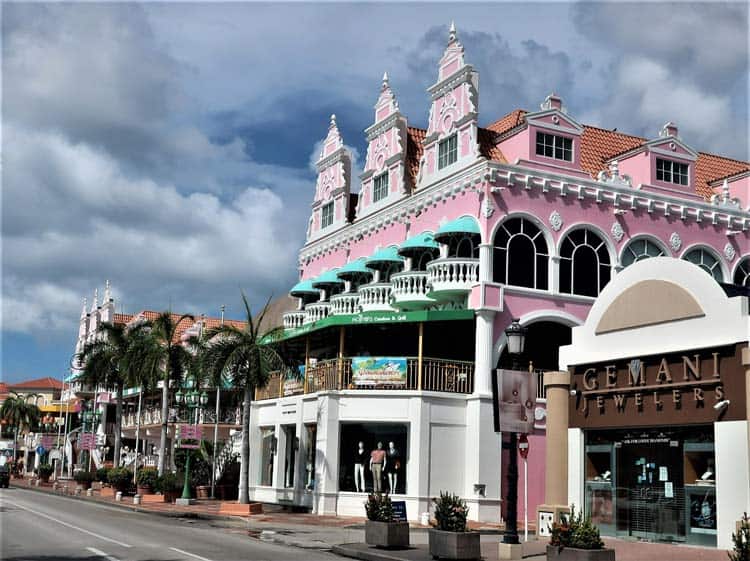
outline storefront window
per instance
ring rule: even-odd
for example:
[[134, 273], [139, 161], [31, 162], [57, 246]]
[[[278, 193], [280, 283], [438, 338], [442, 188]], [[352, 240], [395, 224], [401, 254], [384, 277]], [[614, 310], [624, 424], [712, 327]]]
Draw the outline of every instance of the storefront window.
[[313, 490], [315, 485], [315, 469], [317, 434], [317, 425], [313, 424], [305, 425], [306, 439], [306, 458], [305, 471], [306, 475], [305, 480], [305, 488], [309, 490]]
[[276, 440], [273, 426], [266, 428], [261, 428], [261, 467], [259, 484], [262, 486], [273, 486], [273, 471], [274, 457], [276, 445]]
[[406, 469], [408, 454], [408, 430], [406, 424], [372, 423], [347, 423], [341, 425], [340, 438], [340, 472], [339, 489], [343, 491], [367, 493], [377, 491], [387, 492], [393, 494], [406, 493]]
[[296, 437], [296, 429], [295, 425], [288, 425], [281, 427], [284, 433], [285, 449], [285, 453], [284, 457], [285, 461], [284, 466], [284, 487], [289, 488], [294, 487], [294, 479], [296, 458], [296, 454], [298, 447], [298, 441]]

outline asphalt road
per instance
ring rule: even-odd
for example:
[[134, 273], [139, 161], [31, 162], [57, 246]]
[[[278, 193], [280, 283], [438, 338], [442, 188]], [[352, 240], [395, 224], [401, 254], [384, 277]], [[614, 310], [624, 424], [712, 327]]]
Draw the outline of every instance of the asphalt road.
[[264, 561], [302, 560], [307, 561], [331, 561], [340, 558], [323, 551], [306, 550], [259, 541], [250, 536], [241, 522], [227, 528], [223, 523], [172, 518], [125, 510], [115, 507], [36, 492], [19, 488], [0, 489], [0, 559], [7, 561], [33, 560], [46, 561], [62, 560], [117, 561], [221, 561], [225, 560]]

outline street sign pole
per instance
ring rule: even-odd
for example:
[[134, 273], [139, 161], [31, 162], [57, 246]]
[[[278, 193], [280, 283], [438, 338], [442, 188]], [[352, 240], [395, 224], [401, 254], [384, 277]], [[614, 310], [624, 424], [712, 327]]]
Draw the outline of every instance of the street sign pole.
[[528, 542], [528, 463], [527, 459], [529, 450], [529, 444], [527, 434], [521, 434], [518, 446], [518, 451], [524, 462], [524, 541]]

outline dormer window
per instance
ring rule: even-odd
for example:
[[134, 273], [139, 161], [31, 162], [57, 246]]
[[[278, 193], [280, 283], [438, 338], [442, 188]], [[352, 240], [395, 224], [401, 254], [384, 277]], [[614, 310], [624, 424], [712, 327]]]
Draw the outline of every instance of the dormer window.
[[656, 161], [656, 179], [660, 181], [682, 185], [688, 185], [688, 164], [657, 158]]
[[573, 158], [572, 153], [572, 139], [566, 137], [540, 132], [536, 132], [536, 154], [542, 156], [565, 161], [572, 162]]
[[387, 197], [389, 188], [389, 176], [388, 171], [374, 178], [373, 185], [373, 202], [377, 202]]
[[439, 142], [438, 150], [438, 169], [442, 169], [456, 162], [457, 160], [457, 135], [455, 134]]
[[333, 221], [334, 211], [334, 202], [329, 202], [322, 207], [321, 212], [321, 228], [325, 228], [332, 225]]

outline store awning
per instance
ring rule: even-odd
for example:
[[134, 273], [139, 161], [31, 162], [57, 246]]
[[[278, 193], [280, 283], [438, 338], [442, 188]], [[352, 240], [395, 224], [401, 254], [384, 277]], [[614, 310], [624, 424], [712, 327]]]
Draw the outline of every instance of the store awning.
[[410, 255], [415, 252], [427, 250], [439, 250], [439, 244], [435, 242], [433, 234], [430, 232], [424, 232], [411, 237], [401, 244], [397, 251], [401, 255]]
[[325, 288], [332, 285], [343, 284], [342, 280], [338, 278], [337, 273], [338, 269], [333, 269], [323, 273], [311, 281], [312, 286], [315, 288]]
[[479, 235], [481, 234], [479, 226], [476, 220], [469, 216], [464, 216], [448, 222], [439, 227], [438, 231], [434, 234], [434, 238], [437, 242], [452, 235], [461, 234], [468, 234]]
[[313, 295], [318, 295], [319, 291], [313, 287], [310, 280], [299, 281], [291, 290], [290, 288], [289, 294], [294, 297], [301, 297]]
[[361, 258], [354, 261], [349, 262], [338, 270], [336, 273], [339, 278], [347, 280], [350, 278], [365, 275], [373, 276], [373, 271], [365, 266], [365, 258]]

